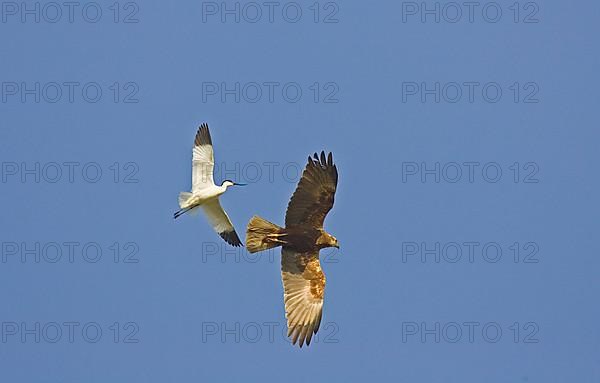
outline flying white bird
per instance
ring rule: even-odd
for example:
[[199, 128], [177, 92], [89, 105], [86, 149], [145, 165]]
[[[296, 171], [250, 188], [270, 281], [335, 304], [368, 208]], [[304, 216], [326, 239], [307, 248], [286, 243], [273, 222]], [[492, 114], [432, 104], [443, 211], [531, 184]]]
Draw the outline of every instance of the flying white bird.
[[236, 183], [230, 180], [225, 180], [220, 186], [216, 186], [213, 179], [214, 159], [212, 142], [207, 124], [203, 123], [199, 128], [195, 138], [193, 150], [192, 163], [192, 192], [181, 192], [179, 195], [179, 202], [180, 210], [174, 213], [174, 219], [188, 212], [194, 213], [201, 207], [215, 231], [228, 243], [233, 246], [241, 246], [242, 244], [228, 216], [221, 206], [219, 200], [219, 196], [226, 192], [228, 187], [236, 185], [245, 186], [245, 184]]

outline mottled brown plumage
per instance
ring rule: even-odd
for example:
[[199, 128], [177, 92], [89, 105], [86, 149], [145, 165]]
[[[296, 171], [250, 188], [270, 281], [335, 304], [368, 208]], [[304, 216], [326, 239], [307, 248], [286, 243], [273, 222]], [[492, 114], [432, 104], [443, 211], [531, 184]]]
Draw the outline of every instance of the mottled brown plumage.
[[315, 153], [313, 158], [309, 157], [308, 162], [300, 181], [288, 204], [284, 229], [255, 215], [248, 224], [246, 242], [247, 250], [253, 253], [282, 245], [282, 255], [281, 268], [288, 332], [293, 344], [298, 343], [301, 348], [305, 342], [309, 345], [313, 335], [317, 333], [321, 321], [324, 292], [326, 279], [319, 262], [319, 250], [328, 247], [339, 247], [337, 240], [323, 229], [324, 219], [333, 206], [338, 177], [337, 169], [333, 162], [332, 153], [327, 156], [322, 151], [320, 157]]

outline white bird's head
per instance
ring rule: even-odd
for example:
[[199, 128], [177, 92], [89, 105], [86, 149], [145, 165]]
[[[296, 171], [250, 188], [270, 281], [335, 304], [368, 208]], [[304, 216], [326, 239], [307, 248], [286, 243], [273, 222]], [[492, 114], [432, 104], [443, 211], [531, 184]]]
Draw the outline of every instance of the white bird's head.
[[225, 187], [226, 188], [232, 186], [246, 186], [246, 184], [236, 183], [230, 180], [226, 180], [222, 183], [221, 187]]

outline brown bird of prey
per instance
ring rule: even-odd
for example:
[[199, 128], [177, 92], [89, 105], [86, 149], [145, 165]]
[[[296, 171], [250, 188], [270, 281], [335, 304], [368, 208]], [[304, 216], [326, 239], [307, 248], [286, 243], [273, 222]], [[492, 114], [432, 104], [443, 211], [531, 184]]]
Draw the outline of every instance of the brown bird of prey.
[[330, 152], [326, 159], [325, 153], [321, 152], [320, 158], [315, 152], [314, 158], [308, 157], [308, 163], [288, 205], [285, 220], [285, 228], [280, 227], [257, 216], [252, 217], [247, 228], [246, 246], [249, 252], [253, 253], [282, 245], [281, 269], [288, 334], [294, 345], [299, 340], [299, 346], [309, 345], [313, 335], [318, 331], [322, 316], [323, 299], [326, 279], [319, 261], [319, 250], [328, 247], [340, 248], [337, 239], [323, 229], [324, 218], [333, 207], [338, 178], [338, 173]]

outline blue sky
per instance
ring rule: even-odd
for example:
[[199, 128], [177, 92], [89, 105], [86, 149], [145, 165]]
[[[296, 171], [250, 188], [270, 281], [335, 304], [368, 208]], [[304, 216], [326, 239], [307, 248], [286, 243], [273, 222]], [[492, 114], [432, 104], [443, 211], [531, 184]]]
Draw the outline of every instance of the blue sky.
[[[309, 380], [448, 382], [592, 382], [600, 379], [598, 276], [597, 130], [598, 81], [597, 18], [600, 8], [596, 2], [483, 2], [468, 6], [444, 2], [395, 2], [246, 3], [145, 1], [136, 3], [82, 2], [73, 6], [3, 2], [0, 28], [5, 38], [0, 46], [2, 94], [0, 128], [1, 195], [0, 326], [0, 376], [3, 381], [114, 382]], [[217, 182], [229, 178], [251, 185], [230, 189], [221, 200], [241, 237], [251, 216], [257, 214], [282, 225], [287, 204], [309, 153], [332, 150], [340, 174], [336, 203], [324, 226], [340, 240], [341, 250], [321, 252], [327, 280], [323, 322], [318, 338], [307, 348], [292, 347], [283, 335], [285, 325], [278, 251], [255, 256], [226, 246], [200, 216], [172, 220], [179, 192], [190, 189], [191, 144], [201, 122], [209, 122], [218, 166]]]

